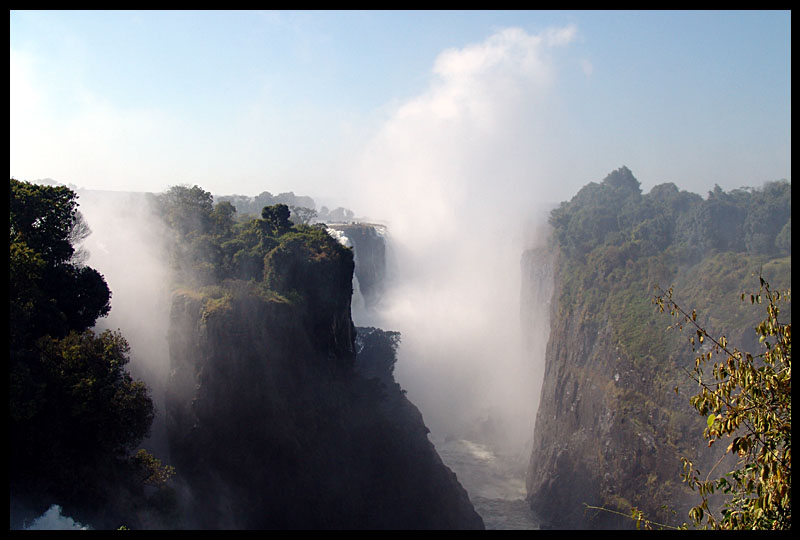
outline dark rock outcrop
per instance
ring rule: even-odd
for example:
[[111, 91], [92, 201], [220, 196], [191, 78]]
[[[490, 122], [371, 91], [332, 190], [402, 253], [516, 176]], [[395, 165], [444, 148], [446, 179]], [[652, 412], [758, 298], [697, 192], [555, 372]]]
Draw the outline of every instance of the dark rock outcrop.
[[191, 291], [177, 292], [173, 298], [170, 342], [172, 391], [166, 409], [171, 461], [190, 494], [185, 503], [186, 527], [221, 529], [478, 529], [484, 526], [455, 475], [442, 462], [429, 439], [420, 413], [396, 383], [360, 375], [355, 369], [355, 335], [349, 315], [349, 302], [340, 302], [343, 290], [349, 300], [353, 260], [325, 261], [322, 255], [309, 257], [330, 266], [322, 275], [306, 272], [298, 257], [288, 254], [284, 270], [272, 261], [285, 283], [292, 283], [286, 296], [267, 291], [254, 282], [226, 282], [211, 296]]

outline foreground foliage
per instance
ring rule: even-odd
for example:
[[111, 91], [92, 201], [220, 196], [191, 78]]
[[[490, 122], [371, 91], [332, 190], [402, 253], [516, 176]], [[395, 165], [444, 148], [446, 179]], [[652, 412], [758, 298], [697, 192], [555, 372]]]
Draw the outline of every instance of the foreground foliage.
[[84, 265], [75, 244], [91, 233], [78, 211], [77, 195], [67, 187], [38, 185], [10, 179], [10, 314], [9, 407], [11, 448], [10, 457], [10, 491], [13, 498], [31, 509], [55, 501], [70, 514], [102, 527], [95, 518], [106, 511], [109, 519], [115, 519], [111, 498], [123, 493], [130, 497], [119, 505], [147, 505], [144, 488], [155, 471], [159, 480], [166, 480], [173, 472], [142, 450], [136, 457], [131, 454], [148, 433], [154, 416], [153, 402], [144, 383], [133, 379], [125, 368], [129, 360], [129, 344], [119, 332], [105, 331], [97, 335], [91, 328], [98, 318], [109, 313], [111, 293], [101, 273]]
[[34, 341], [40, 336], [47, 335], [60, 338], [72, 331], [81, 331], [93, 325], [96, 319], [109, 313], [111, 294], [102, 276], [94, 269], [84, 266], [75, 260], [76, 252], [74, 244], [90, 233], [79, 211], [75, 193], [63, 186], [44, 186], [10, 179], [10, 318], [13, 323], [10, 328], [11, 347], [21, 347]]
[[[704, 480], [690, 459], [683, 458], [686, 482], [701, 495], [702, 501], [689, 512], [695, 526], [719, 529], [791, 529], [791, 323], [782, 323], [779, 318], [781, 302], [790, 302], [790, 290], [783, 293], [772, 291], [765, 279], [761, 278], [759, 293], [741, 296], [755, 303], [767, 302], [767, 317], [755, 329], [764, 352], [756, 355], [731, 347], [725, 336], [713, 337], [697, 321], [697, 311], [688, 313], [673, 300], [672, 289], [660, 292], [654, 299], [661, 311], [668, 309], [671, 315], [679, 319], [678, 327], [686, 326], [694, 330], [689, 342], [699, 351], [691, 376], [701, 388], [690, 400], [695, 409], [708, 420], [704, 433], [709, 447], [721, 438], [732, 439], [723, 457], [733, 454], [737, 459], [735, 467], [721, 477], [709, 480], [713, 469]], [[716, 492], [722, 492], [727, 497], [719, 517], [709, 507], [709, 497]], [[716, 355], [721, 358], [712, 365], [709, 373], [708, 365]], [[710, 341], [711, 347], [706, 350], [705, 343]]]

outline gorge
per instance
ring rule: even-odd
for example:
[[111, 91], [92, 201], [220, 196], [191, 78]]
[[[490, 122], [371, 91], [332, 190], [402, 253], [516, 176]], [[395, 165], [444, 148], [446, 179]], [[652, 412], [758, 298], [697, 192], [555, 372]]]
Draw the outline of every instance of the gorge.
[[[493, 226], [474, 235], [497, 245], [480, 252], [492, 261], [473, 257], [471, 241], [441, 253], [457, 234], [418, 251], [389, 226], [355, 220], [323, 226], [291, 224], [279, 206], [264, 207], [261, 217], [241, 219], [198, 187], [174, 190], [182, 197], [81, 193], [82, 210], [94, 232], [83, 245], [114, 291], [114, 308], [97, 328], [120, 328], [131, 342], [131, 371], [150, 386], [157, 413], [150, 436], [142, 445], [178, 471], [172, 485], [176, 510], [169, 516], [152, 516], [143, 511], [126, 518], [133, 528], [299, 529], [630, 528], [633, 521], [607, 512], [587, 511], [587, 504], [626, 513], [633, 505], [670, 524], [683, 522], [693, 494], [680, 483], [680, 456], [689, 455], [706, 471], [718, 459], [720, 449], [703, 448], [703, 421], [687, 402], [692, 389], [682, 370], [693, 356], [680, 332], [663, 332], [669, 322], [654, 312], [652, 286], [672, 286], [702, 314], [704, 325], [753, 351], [758, 347], [751, 330], [759, 315], [738, 301], [739, 293], [753, 288], [755, 270], [777, 288], [790, 288], [790, 183], [773, 181], [760, 189], [710, 192], [706, 199], [664, 183], [645, 193], [625, 166], [584, 187], [573, 199], [545, 212], [526, 242], [508, 243]], [[69, 512], [74, 519], [102, 527], [93, 515]], [[436, 267], [421, 280], [425, 253]], [[441, 281], [454, 268], [463, 268], [464, 275]]]

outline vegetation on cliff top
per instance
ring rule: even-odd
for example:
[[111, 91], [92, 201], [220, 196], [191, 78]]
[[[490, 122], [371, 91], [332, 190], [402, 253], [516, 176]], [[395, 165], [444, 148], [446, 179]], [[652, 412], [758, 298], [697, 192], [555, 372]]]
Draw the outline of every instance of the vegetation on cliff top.
[[609, 318], [615, 321], [616, 339], [634, 361], [662, 355], [666, 350], [674, 350], [675, 338], [660, 331], [662, 324], [652, 312], [649, 300], [653, 285], [672, 285], [697, 302], [696, 307], [708, 313], [711, 328], [742, 329], [755, 322], [751, 314], [734, 303], [720, 304], [732, 290], [738, 294], [749, 287], [750, 274], [761, 269], [766, 280], [781, 286], [790, 283], [791, 251], [791, 184], [786, 181], [769, 182], [760, 190], [744, 188], [727, 193], [716, 187], [705, 200], [698, 195], [679, 190], [672, 184], [660, 184], [643, 196], [638, 182], [625, 166], [611, 173], [602, 183], [588, 183], [570, 202], [565, 202], [551, 213], [552, 239], [564, 256], [563, 288], [559, 304], [563, 310], [582, 310], [591, 321], [600, 322]]
[[292, 529], [483, 528], [483, 523], [453, 475], [439, 460], [418, 410], [407, 399], [391, 375], [400, 334], [373, 328], [355, 330], [350, 315], [354, 262], [352, 250], [339, 243], [324, 227], [291, 223], [289, 207], [282, 204], [262, 207], [260, 217], [236, 218], [236, 213], [218, 210], [225, 202], [213, 205], [210, 193], [178, 185], [161, 196], [162, 213], [175, 231], [171, 253], [180, 287], [173, 306], [170, 334], [171, 386], [187, 390], [173, 393], [166, 404], [171, 456], [194, 496], [186, 504], [191, 527], [210, 528]]
[[173, 232], [171, 240], [171, 262], [178, 284], [194, 288], [218, 284], [231, 279], [257, 282], [265, 288], [291, 299], [298, 288], [298, 277], [293, 273], [300, 268], [291, 263], [300, 259], [315, 264], [323, 264], [343, 257], [352, 261], [352, 251], [337, 242], [327, 234], [323, 225], [294, 224], [291, 220], [291, 210], [283, 203], [262, 207], [259, 218], [248, 216], [238, 220], [236, 208], [226, 199], [214, 204], [213, 196], [198, 186], [179, 186], [172, 186], [167, 192], [153, 197], [161, 215]]
[[354, 257], [352, 249], [344, 246], [327, 233], [325, 225], [310, 225], [292, 222], [290, 209], [285, 203], [262, 207], [259, 218], [248, 216], [238, 220], [236, 210], [227, 200], [214, 204], [212, 195], [198, 186], [191, 187], [178, 185], [161, 194], [152, 196], [157, 209], [172, 233], [168, 243], [176, 290], [202, 297], [204, 318], [228, 313], [233, 298], [257, 299], [269, 303], [288, 304], [305, 328], [317, 348], [340, 357], [343, 366], [351, 367], [354, 352], [352, 341], [355, 331], [350, 316]]

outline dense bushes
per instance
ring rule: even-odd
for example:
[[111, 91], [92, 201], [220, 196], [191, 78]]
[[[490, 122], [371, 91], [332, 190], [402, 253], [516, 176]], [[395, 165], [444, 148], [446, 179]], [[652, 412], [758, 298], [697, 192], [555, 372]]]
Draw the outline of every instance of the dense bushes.
[[199, 187], [173, 186], [166, 193], [154, 196], [154, 201], [161, 215], [172, 231], [171, 248], [171, 263], [178, 282], [188, 286], [200, 286], [214, 284], [226, 279], [253, 280], [283, 293], [297, 286], [285, 281], [294, 279], [290, 268], [272, 268], [271, 265], [287, 265], [301, 251], [305, 252], [302, 257], [321, 261], [327, 256], [347, 249], [340, 245], [325, 232], [324, 226], [296, 225], [290, 220], [291, 212], [287, 205], [281, 203], [260, 208], [260, 218], [246, 217], [238, 220], [236, 208], [226, 200], [214, 204], [212, 195]]

